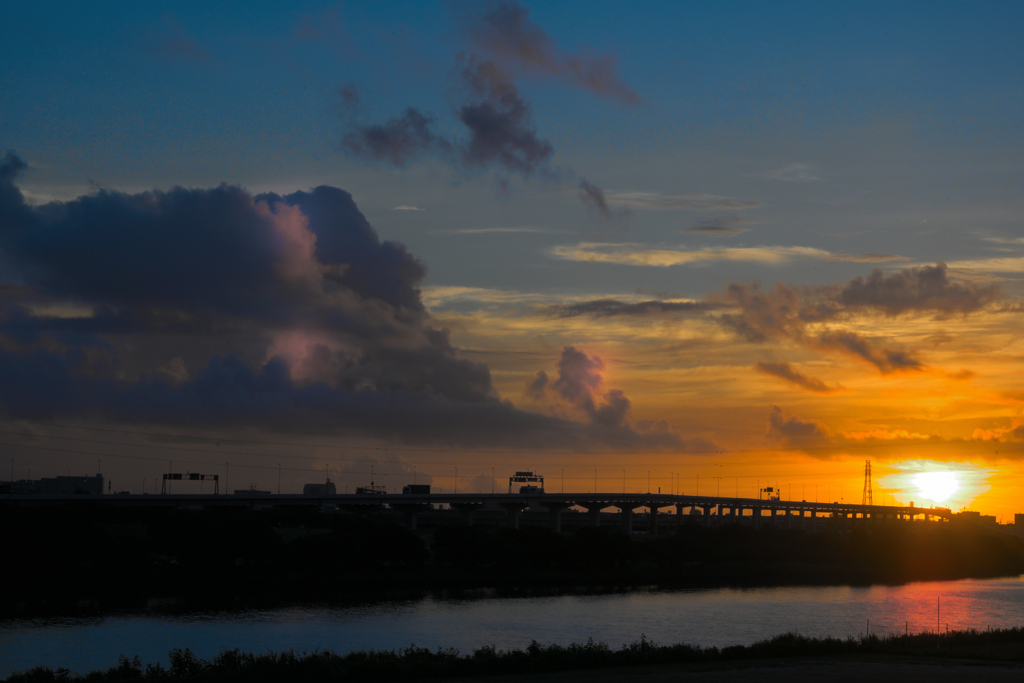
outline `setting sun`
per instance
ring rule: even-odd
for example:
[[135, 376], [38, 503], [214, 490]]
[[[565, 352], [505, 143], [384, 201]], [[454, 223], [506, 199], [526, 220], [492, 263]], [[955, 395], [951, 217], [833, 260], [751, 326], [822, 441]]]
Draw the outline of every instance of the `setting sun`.
[[937, 503], [946, 502], [959, 488], [959, 481], [956, 473], [947, 471], [941, 472], [924, 472], [915, 475], [913, 479], [914, 484], [920, 493], [926, 498]]

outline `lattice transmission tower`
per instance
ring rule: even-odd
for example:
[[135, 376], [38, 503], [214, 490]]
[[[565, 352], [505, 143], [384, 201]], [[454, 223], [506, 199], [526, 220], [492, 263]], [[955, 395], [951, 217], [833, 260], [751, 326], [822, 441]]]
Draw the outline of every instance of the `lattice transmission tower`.
[[873, 505], [871, 470], [871, 464], [870, 460], [865, 460], [864, 481], [864, 485], [862, 497], [862, 505]]

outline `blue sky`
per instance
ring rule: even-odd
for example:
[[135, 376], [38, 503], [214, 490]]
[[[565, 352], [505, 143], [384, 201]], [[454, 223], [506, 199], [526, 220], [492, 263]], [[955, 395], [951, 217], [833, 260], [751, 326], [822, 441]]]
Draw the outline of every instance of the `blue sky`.
[[[484, 383], [441, 391], [446, 401], [501, 400], [515, 407], [509, 421], [545, 416], [541, 430], [584, 430], [560, 443], [639, 443], [684, 454], [783, 448], [794, 468], [823, 449], [832, 457], [859, 459], [850, 445], [873, 439], [879, 459], [979, 464], [960, 445], [1013, 438], [1022, 416], [1016, 331], [1024, 263], [1021, 121], [1024, 65], [1017, 35], [1024, 9], [1019, 3], [515, 3], [177, 3], [171, 11], [136, 3], [38, 3], [7, 6], [0, 43], [0, 150], [13, 150], [7, 169], [43, 238], [13, 237], [0, 247], [2, 283], [31, 291], [4, 320], [24, 344], [14, 355], [49, 349], [46, 334], [75, 350], [107, 348], [119, 382], [165, 381], [181, 389], [214, 372], [211, 357], [239, 358], [258, 385], [282, 358], [297, 388], [345, 383], [310, 366], [314, 345], [358, 365], [370, 341], [337, 329], [322, 300], [303, 299], [287, 331], [272, 304], [220, 302], [230, 323], [206, 333], [106, 330], [69, 341], [66, 320], [139, 305], [65, 271], [63, 238], [131, 260], [158, 253], [137, 232], [150, 230], [154, 240], [179, 240], [170, 218], [152, 225], [118, 221], [147, 202], [140, 193], [156, 189], [167, 212], [183, 211], [215, 233], [221, 225], [193, 212], [193, 200], [215, 212], [245, 196], [256, 208], [231, 219], [260, 226], [257, 249], [282, 249], [272, 298], [294, 296], [298, 273], [350, 278], [360, 264], [336, 252], [325, 206], [342, 213], [385, 284], [346, 283], [370, 302], [394, 282], [387, 302], [410, 336], [448, 330], [422, 347], [459, 361], [435, 372], [467, 373]], [[203, 268], [227, 253], [191, 262], [183, 255], [236, 245], [240, 229], [231, 221], [222, 241], [204, 244], [201, 231], [191, 231], [166, 271], [196, 269], [198, 280], [168, 287], [224, 281]], [[879, 443], [915, 444], [925, 438], [946, 439], [940, 456], [886, 451]], [[399, 244], [422, 271], [389, 271], [412, 266], [384, 243], [371, 248], [354, 206], [381, 239]], [[110, 260], [113, 285], [145, 292], [151, 286]], [[337, 195], [292, 195], [324, 184], [351, 192], [352, 206]], [[440, 391], [402, 364], [415, 391]], [[585, 431], [614, 417], [617, 438]], [[241, 309], [267, 316], [253, 328], [238, 321]], [[199, 315], [199, 304], [181, 294], [179, 314]], [[86, 418], [68, 407], [32, 414]], [[89, 225], [56, 218], [80, 210]], [[112, 408], [103, 419], [132, 421]], [[212, 192], [224, 182], [242, 194]]]

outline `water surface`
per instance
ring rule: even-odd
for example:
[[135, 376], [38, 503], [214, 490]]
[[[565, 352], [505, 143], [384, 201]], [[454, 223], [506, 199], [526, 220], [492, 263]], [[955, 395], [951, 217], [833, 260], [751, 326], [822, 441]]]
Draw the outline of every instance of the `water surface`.
[[834, 636], [926, 630], [1024, 626], [1024, 578], [911, 583], [903, 586], [849, 587], [800, 587], [638, 592], [612, 595], [462, 600], [427, 599], [343, 608], [315, 607], [170, 616], [151, 615], [0, 621], [0, 677], [41, 664], [82, 673], [115, 665], [119, 655], [140, 655], [145, 663], [166, 662], [170, 648], [190, 648], [203, 659], [233, 647], [253, 652], [330, 649], [338, 654], [360, 649], [394, 649], [415, 645], [432, 649], [454, 647], [465, 653], [489, 644], [501, 648], [523, 648], [532, 641], [565, 644], [593, 639], [616, 648], [639, 639], [642, 633], [660, 645], [681, 642], [706, 646], [744, 644], [789, 631], [815, 636]]

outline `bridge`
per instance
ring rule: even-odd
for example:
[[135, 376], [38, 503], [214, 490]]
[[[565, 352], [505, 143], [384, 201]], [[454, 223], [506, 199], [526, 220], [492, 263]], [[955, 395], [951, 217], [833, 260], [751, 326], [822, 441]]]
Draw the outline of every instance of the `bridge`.
[[655, 534], [665, 527], [687, 523], [714, 525], [737, 523], [758, 527], [766, 523], [820, 530], [832, 525], [879, 522], [948, 521], [953, 517], [950, 509], [857, 504], [651, 493], [505, 493], [341, 494], [317, 496], [289, 494], [158, 494], [66, 495], [10, 494], [0, 495], [0, 506], [81, 505], [106, 505], [118, 507], [199, 509], [229, 507], [264, 509], [302, 506], [364, 514], [390, 511], [392, 515], [400, 513], [409, 529], [417, 529], [422, 515], [446, 508], [445, 520], [472, 525], [477, 520], [518, 528], [523, 514], [529, 510], [534, 521], [538, 512], [543, 513], [551, 530], [561, 532], [564, 512], [571, 510], [586, 510], [585, 524], [596, 526], [608, 523], [608, 509], [617, 510], [617, 520], [623, 530], [630, 534], [638, 517], [650, 533]]

